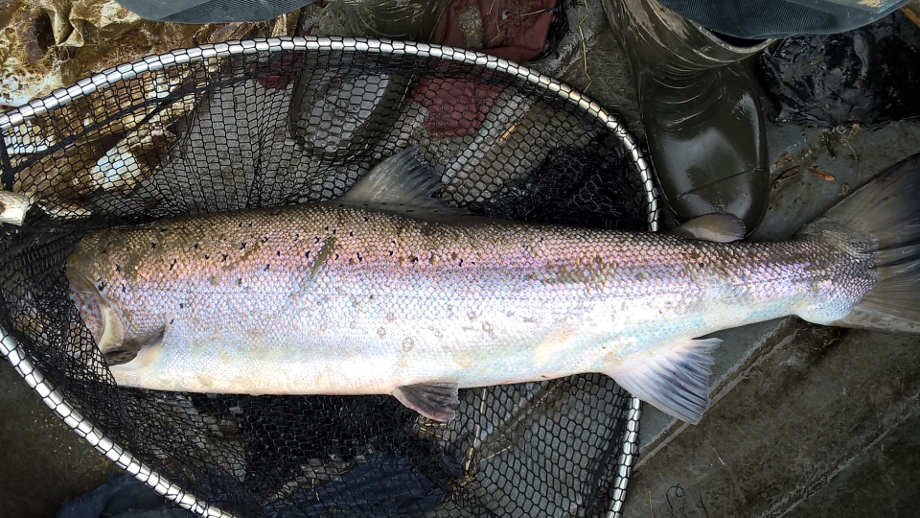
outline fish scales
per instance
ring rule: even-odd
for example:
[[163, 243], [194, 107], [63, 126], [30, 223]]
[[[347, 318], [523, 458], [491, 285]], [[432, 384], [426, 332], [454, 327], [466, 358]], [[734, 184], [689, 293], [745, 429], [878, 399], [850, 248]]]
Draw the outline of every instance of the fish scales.
[[820, 241], [717, 244], [665, 234], [624, 233], [590, 229], [489, 222], [446, 224], [331, 203], [282, 210], [238, 212], [154, 223], [141, 228], [104, 230], [85, 236], [70, 260], [70, 268], [82, 272], [111, 306], [120, 308], [126, 336], [142, 338], [163, 332], [160, 345], [142, 351], [130, 364], [111, 366], [119, 384], [173, 390], [262, 394], [390, 394], [396, 387], [446, 379], [466, 387], [545, 379], [583, 372], [611, 372], [625, 357], [677, 340], [687, 340], [722, 329], [794, 313], [819, 323], [837, 320], [873, 285], [868, 266]]
[[708, 405], [711, 353], [720, 341], [706, 334], [791, 314], [815, 323], [920, 333], [920, 207], [914, 200], [920, 189], [920, 153], [897, 164], [842, 200], [788, 242], [742, 243], [743, 223], [729, 215], [705, 215], [684, 223], [675, 233], [632, 233], [475, 219], [444, 207], [431, 196], [442, 187], [413, 147], [382, 161], [338, 201], [283, 209], [264, 209], [164, 220], [133, 228], [110, 228], [85, 235], [68, 259], [66, 271], [75, 305], [119, 384], [159, 390], [259, 394], [389, 394], [431, 419], [450, 420], [459, 404], [457, 388], [549, 379], [586, 372], [602, 372], [641, 399], [686, 422], [697, 423]]

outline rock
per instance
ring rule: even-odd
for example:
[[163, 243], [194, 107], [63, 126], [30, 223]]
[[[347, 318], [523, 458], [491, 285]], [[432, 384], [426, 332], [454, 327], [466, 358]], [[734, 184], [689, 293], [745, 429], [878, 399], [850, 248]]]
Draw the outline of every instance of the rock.
[[[155, 105], [148, 101], [173, 95], [190, 79], [170, 68], [122, 80], [116, 88], [105, 88], [57, 107], [53, 116], [37, 117], [7, 134], [4, 143], [14, 165], [32, 163], [15, 173], [13, 190], [41, 200], [40, 207], [52, 217], [86, 217], [90, 212], [77, 200], [100, 190], [127, 196], [139, 182], [153, 174], [165, 152], [177, 137], [168, 128], [196, 107], [196, 94], [190, 93], [154, 114]], [[0, 23], [6, 22], [0, 33], [0, 109], [21, 105], [111, 67], [175, 49], [228, 40], [293, 34], [297, 19], [297, 11], [267, 22], [245, 22], [225, 24], [189, 25], [146, 21], [110, 0], [14, 0], [0, 5]], [[208, 72], [219, 73], [216, 65]]]
[[0, 110], [22, 105], [33, 99], [47, 95], [55, 89], [66, 87], [82, 78], [123, 63], [135, 61], [147, 55], [167, 52], [174, 49], [227, 40], [292, 34], [298, 12], [289, 13], [271, 21], [258, 23], [246, 22], [225, 24], [189, 25], [146, 21], [122, 7], [113, 0], [13, 0], [0, 4], [0, 75]]

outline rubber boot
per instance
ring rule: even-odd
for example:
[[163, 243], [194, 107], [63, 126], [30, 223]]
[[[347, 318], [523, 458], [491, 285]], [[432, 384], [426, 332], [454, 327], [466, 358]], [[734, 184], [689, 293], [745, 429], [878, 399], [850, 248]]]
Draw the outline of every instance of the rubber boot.
[[755, 81], [741, 61], [756, 54], [768, 45], [771, 41], [751, 42], [750, 46], [735, 46], [652, 0], [603, 0], [604, 9], [630, 59], [637, 84], [640, 112], [647, 136], [652, 162], [665, 198], [681, 220], [712, 213], [730, 213], [742, 219], [748, 232], [753, 231], [762, 218], [767, 206], [769, 190], [769, 172], [763, 113]]

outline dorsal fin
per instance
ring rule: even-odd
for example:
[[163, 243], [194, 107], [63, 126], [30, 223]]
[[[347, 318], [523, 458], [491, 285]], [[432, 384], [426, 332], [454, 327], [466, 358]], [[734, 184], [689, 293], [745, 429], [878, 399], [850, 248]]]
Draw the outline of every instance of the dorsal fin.
[[433, 196], [442, 186], [435, 176], [432, 167], [423, 160], [419, 153], [419, 148], [414, 146], [405, 149], [384, 160], [361, 179], [342, 197], [337, 201], [348, 205], [398, 213], [422, 219], [438, 220], [464, 216], [466, 212], [448, 206]]

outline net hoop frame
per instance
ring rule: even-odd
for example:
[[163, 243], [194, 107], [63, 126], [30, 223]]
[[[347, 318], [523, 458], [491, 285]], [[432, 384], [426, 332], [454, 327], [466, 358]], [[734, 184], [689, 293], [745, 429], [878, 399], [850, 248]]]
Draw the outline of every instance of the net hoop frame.
[[[415, 56], [442, 59], [506, 73], [557, 95], [594, 117], [619, 139], [632, 165], [639, 174], [645, 192], [648, 230], [658, 231], [659, 202], [649, 163], [635, 139], [618, 119], [596, 103], [567, 85], [534, 70], [504, 59], [464, 49], [431, 44], [379, 39], [333, 37], [285, 37], [223, 42], [176, 50], [112, 67], [22, 106], [0, 114], [0, 137], [11, 129], [53, 109], [142, 73], [197, 61], [260, 53], [332, 51]], [[195, 497], [147, 466], [109, 438], [69, 404], [63, 394], [52, 386], [27, 358], [19, 342], [0, 325], [0, 354], [8, 360], [23, 379], [62, 420], [66, 426], [117, 465], [167, 499], [192, 512], [207, 518], [233, 518], [230, 514]], [[638, 434], [641, 411], [639, 399], [630, 396], [621, 450], [606, 516], [612, 518], [621, 517], [630, 473], [638, 451]]]

